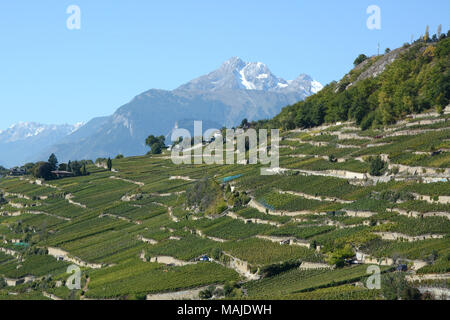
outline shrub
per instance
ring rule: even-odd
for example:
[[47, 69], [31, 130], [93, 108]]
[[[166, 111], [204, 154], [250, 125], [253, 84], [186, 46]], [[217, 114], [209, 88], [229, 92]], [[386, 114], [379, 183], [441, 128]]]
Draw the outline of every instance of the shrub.
[[387, 273], [382, 276], [381, 283], [381, 287], [382, 293], [386, 299], [391, 300], [396, 300], [400, 299], [405, 300], [416, 300], [420, 299], [421, 295], [418, 289], [411, 286], [405, 278], [405, 274], [402, 272], [395, 272], [393, 273]]
[[385, 161], [382, 160], [380, 156], [376, 156], [378, 157], [372, 158], [370, 160], [370, 172], [369, 170], [370, 175], [375, 176], [381, 176], [384, 172], [386, 168], [386, 164]]
[[204, 290], [200, 291], [199, 296], [200, 299], [211, 299], [213, 297], [215, 290], [216, 292], [216, 287], [214, 286], [210, 286]]
[[355, 59], [354, 64], [354, 66], [356, 66], [360, 64], [364, 61], [368, 59], [368, 58], [365, 54], [361, 54]]

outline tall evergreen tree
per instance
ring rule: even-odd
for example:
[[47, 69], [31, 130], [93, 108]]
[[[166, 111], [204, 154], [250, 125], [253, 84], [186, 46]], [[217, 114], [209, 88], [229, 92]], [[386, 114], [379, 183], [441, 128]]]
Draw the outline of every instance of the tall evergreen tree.
[[424, 41], [427, 42], [430, 40], [429, 31], [429, 27], [427, 24], [424, 37]]
[[107, 167], [110, 172], [112, 169], [112, 160], [109, 158], [108, 157], [107, 163]]
[[50, 165], [51, 170], [53, 171], [57, 170], [58, 166], [58, 161], [55, 155], [55, 154], [52, 153], [49, 158], [48, 161], [48, 162]]

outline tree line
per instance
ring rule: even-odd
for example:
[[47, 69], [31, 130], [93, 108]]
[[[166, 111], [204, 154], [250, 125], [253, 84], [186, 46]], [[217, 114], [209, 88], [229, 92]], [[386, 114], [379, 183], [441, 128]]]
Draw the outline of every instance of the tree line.
[[58, 177], [58, 175], [65, 174], [69, 176], [85, 176], [89, 174], [86, 166], [93, 163], [91, 160], [71, 161], [69, 159], [68, 163], [58, 163], [57, 157], [52, 153], [49, 157], [48, 161], [44, 162], [42, 161], [35, 164], [29, 169], [34, 177], [39, 178], [46, 180], [50, 180], [54, 179]]
[[[281, 113], [272, 120], [268, 121], [270, 125], [289, 130], [299, 127], [306, 128], [317, 126], [326, 123], [354, 120], [363, 130], [391, 124], [409, 114], [422, 112], [431, 109], [441, 112], [450, 103], [450, 31], [446, 35], [442, 33], [431, 37], [427, 33], [412, 44], [405, 44], [403, 51], [395, 61], [387, 67], [383, 73], [376, 77], [371, 77], [355, 82], [358, 77], [382, 56], [375, 56], [370, 58], [364, 55], [358, 56], [354, 63], [356, 67], [368, 59], [363, 67], [358, 67], [354, 69], [340, 81], [330, 83], [318, 93], [305, 99], [305, 100], [284, 108]], [[263, 122], [256, 124], [263, 126], [267, 124]]]

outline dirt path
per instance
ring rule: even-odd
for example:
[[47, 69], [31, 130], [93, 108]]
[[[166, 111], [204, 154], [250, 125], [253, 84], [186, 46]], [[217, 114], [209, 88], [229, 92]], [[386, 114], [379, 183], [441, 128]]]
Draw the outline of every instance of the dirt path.
[[353, 203], [353, 201], [350, 201], [337, 198], [333, 198], [325, 196], [315, 196], [300, 192], [293, 191], [289, 191], [277, 190], [280, 194], [288, 194], [297, 196], [302, 197], [306, 199], [316, 200], [321, 201], [325, 201], [341, 203], [346, 204]]
[[146, 185], [142, 182], [139, 182], [127, 179], [114, 176], [110, 176], [110, 179], [120, 180], [126, 182], [134, 184], [142, 187], [142, 186]]
[[65, 195], [65, 201], [66, 199], [69, 203], [80, 207], [86, 209], [87, 207], [86, 205], [76, 202], [72, 200], [74, 198], [73, 194], [70, 193]]

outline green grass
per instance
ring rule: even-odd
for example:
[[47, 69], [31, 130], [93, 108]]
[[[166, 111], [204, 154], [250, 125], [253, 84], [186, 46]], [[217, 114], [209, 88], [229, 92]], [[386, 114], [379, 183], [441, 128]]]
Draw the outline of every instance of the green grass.
[[249, 263], [254, 266], [260, 265], [260, 266], [273, 264], [292, 259], [299, 259], [312, 262], [322, 262], [323, 260], [322, 256], [314, 252], [314, 250], [303, 247], [296, 246], [282, 245], [266, 240], [252, 238], [241, 241], [225, 243], [220, 246], [223, 250], [236, 257]]
[[330, 270], [325, 269], [315, 270], [306, 270], [294, 269], [272, 277], [256, 281], [250, 282], [245, 285], [248, 292], [249, 297], [264, 299], [275, 296], [280, 297], [309, 291], [320, 288], [337, 286], [337, 285], [355, 282], [366, 276], [367, 276], [367, 266], [361, 265], [359, 266], [347, 267], [342, 269]]
[[180, 267], [162, 267], [155, 263], [147, 263], [131, 260], [117, 266], [102, 270], [96, 270], [90, 273], [91, 279], [89, 286], [89, 290], [85, 295], [90, 298], [111, 298], [128, 297], [134, 294], [142, 296], [151, 293], [175, 291], [234, 280], [238, 279], [238, 274], [231, 270], [214, 263], [202, 263]]

